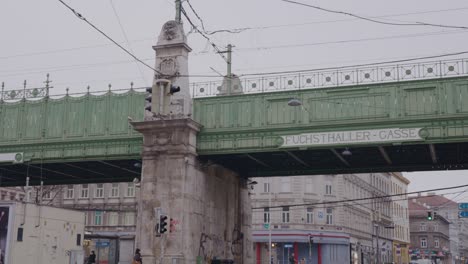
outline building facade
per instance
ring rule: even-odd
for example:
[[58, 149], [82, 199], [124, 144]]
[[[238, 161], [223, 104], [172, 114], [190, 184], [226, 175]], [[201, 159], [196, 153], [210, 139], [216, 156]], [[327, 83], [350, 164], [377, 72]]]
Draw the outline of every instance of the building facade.
[[409, 180], [404, 177], [402, 177], [401, 173], [393, 173], [391, 180], [391, 195], [397, 195], [404, 194], [401, 196], [396, 196], [392, 199], [392, 203], [391, 207], [392, 211], [394, 227], [393, 230], [393, 259], [396, 264], [406, 263], [410, 262], [409, 252], [410, 244], [410, 230], [409, 221], [408, 202], [406, 193], [408, 192], [407, 188], [410, 183]]
[[[285, 263], [293, 253], [298, 261], [305, 259], [306, 263], [384, 263], [393, 261], [394, 222], [391, 198], [365, 199], [372, 197], [380, 197], [390, 194], [392, 189], [392, 178], [396, 176], [391, 173], [377, 173], [374, 174], [324, 175], [284, 177], [259, 178], [252, 179], [258, 183], [252, 192], [253, 211], [253, 240], [255, 244], [257, 263], [268, 263], [271, 233], [273, 263]], [[408, 182], [400, 174], [401, 186], [407, 186]], [[403, 222], [405, 218], [403, 216], [399, 225], [403, 229], [409, 225]], [[333, 201], [350, 200], [350, 202], [333, 204]], [[407, 242], [409, 238], [402, 238], [401, 242]]]
[[[450, 223], [449, 228], [450, 252], [451, 263], [457, 264], [460, 263], [465, 263], [468, 259], [468, 249], [466, 245], [468, 245], [468, 223], [462, 219], [458, 217], [459, 208], [458, 207], [458, 203], [442, 195], [437, 195], [434, 193], [428, 193], [427, 196], [420, 196], [410, 198], [417, 203], [415, 204], [420, 204], [426, 207], [426, 211], [431, 211], [444, 218]], [[460, 197], [460, 193], [454, 197], [455, 198]]]
[[412, 260], [425, 259], [429, 259], [434, 262], [447, 264], [452, 263], [452, 255], [450, 251], [450, 222], [442, 215], [438, 215], [434, 218], [432, 220], [428, 219], [428, 212], [433, 212], [430, 206], [424, 203], [422, 203], [416, 198], [412, 198], [409, 203], [410, 228], [411, 244], [411, 248], [410, 252]]
[[85, 248], [88, 254], [92, 250], [96, 251], [97, 259], [103, 263], [116, 264], [130, 264], [132, 260], [133, 254], [135, 247], [135, 236], [137, 213], [137, 201], [139, 193], [138, 184], [132, 183], [103, 183], [99, 184], [88, 184], [55, 186], [51, 187], [42, 194], [42, 203], [64, 208], [74, 209], [85, 212], [85, 221], [86, 239]]

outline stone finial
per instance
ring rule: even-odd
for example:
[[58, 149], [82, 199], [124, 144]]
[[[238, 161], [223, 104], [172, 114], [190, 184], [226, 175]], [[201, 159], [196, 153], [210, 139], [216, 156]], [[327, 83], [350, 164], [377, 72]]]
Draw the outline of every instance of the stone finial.
[[27, 81], [25, 79], [23, 84], [24, 88], [25, 89], [26, 89]]
[[90, 91], [90, 85], [88, 85], [87, 88], [87, 92], [89, 95]]
[[110, 84], [108, 84], [108, 90], [111, 91], [111, 89], [112, 85]]
[[130, 86], [131, 90], [133, 90], [134, 83], [132, 81], [130, 84], [131, 88]]
[[66, 90], [66, 94], [68, 97], [69, 93], [69, 87], [67, 87]]
[[183, 25], [175, 20], [172, 20], [165, 23], [158, 38], [158, 41], [156, 46], [187, 43], [186, 37], [183, 29]]

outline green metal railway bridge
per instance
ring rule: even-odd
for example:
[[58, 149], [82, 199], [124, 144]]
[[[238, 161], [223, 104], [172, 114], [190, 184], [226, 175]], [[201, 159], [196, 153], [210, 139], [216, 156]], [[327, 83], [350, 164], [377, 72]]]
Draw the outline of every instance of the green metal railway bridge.
[[[243, 80], [233, 88], [231, 94], [221, 93], [220, 82], [193, 83], [191, 87], [194, 100], [194, 119], [204, 126], [197, 137], [197, 151], [201, 162], [214, 162], [236, 171], [245, 177], [326, 174], [372, 172], [468, 169], [468, 59], [401, 65], [390, 65], [334, 70], [293, 72], [285, 75], [267, 75]], [[0, 167], [0, 186], [24, 185], [27, 176], [32, 184], [62, 184], [123, 181], [128, 181], [140, 176], [140, 169], [134, 165], [141, 161], [142, 136], [129, 125], [128, 119], [143, 120], [144, 92], [133, 89], [123, 92], [110, 91], [97, 93], [50, 95], [47, 87], [17, 90], [2, 89], [0, 100]]]

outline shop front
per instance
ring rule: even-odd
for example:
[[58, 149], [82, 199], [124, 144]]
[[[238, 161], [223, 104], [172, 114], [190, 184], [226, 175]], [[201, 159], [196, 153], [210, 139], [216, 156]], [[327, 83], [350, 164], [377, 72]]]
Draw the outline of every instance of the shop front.
[[350, 263], [350, 238], [348, 234], [337, 232], [317, 232], [305, 230], [271, 230], [271, 258], [270, 263], [268, 260], [270, 256], [270, 234], [268, 230], [253, 231], [253, 240], [256, 253], [256, 264], [290, 264], [289, 259], [294, 258], [297, 263], [314, 264], [339, 263]]

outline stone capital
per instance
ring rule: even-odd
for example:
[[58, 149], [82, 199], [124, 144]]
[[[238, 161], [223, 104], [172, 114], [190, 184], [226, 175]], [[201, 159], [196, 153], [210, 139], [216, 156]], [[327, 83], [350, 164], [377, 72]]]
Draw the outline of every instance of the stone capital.
[[143, 154], [142, 152], [143, 159], [156, 157], [162, 154], [171, 155], [196, 155], [196, 134], [200, 131], [201, 125], [189, 118], [182, 119], [154, 120], [149, 121], [133, 122], [130, 123], [135, 130], [143, 134]]

